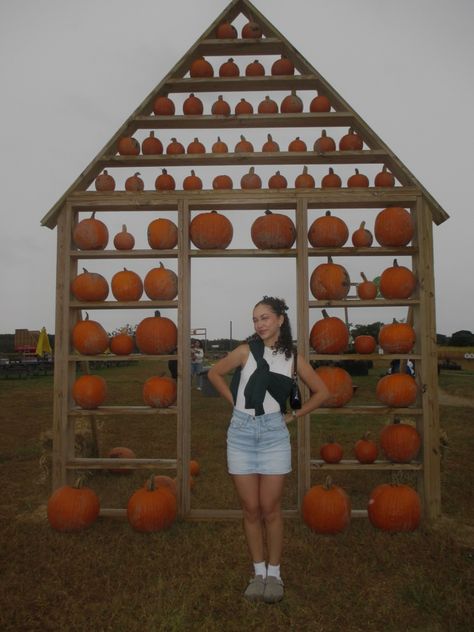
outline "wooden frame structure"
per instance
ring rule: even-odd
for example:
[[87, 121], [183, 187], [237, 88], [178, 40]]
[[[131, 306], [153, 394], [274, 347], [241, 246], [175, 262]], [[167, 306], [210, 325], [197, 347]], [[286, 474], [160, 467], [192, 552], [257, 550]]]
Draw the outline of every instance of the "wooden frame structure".
[[[366, 466], [350, 460], [329, 466], [311, 458], [308, 416], [298, 420], [298, 507], [310, 484], [310, 469], [416, 470], [427, 520], [435, 519], [440, 514], [439, 418], [437, 396], [437, 362], [434, 293], [432, 224], [445, 222], [448, 215], [393, 153], [317, 71], [300, 54], [248, 0], [233, 0], [167, 75], [134, 112], [42, 220], [42, 225], [57, 229], [57, 280], [54, 423], [53, 488], [65, 483], [71, 470], [115, 467], [177, 469], [180, 516], [192, 519], [215, 519], [237, 516], [237, 511], [191, 509], [188, 481], [189, 474], [191, 413], [189, 364], [191, 260], [198, 257], [287, 257], [296, 259], [297, 287], [297, 335], [299, 352], [309, 359], [367, 359], [367, 356], [322, 356], [309, 352], [309, 310], [322, 307], [381, 307], [406, 306], [412, 309], [417, 342], [411, 358], [416, 360], [420, 396], [415, 407], [394, 410], [379, 406], [350, 406], [339, 409], [319, 409], [318, 413], [391, 415], [395, 412], [417, 416], [417, 425], [424, 441], [421, 460], [408, 464], [393, 464], [382, 460]], [[176, 309], [178, 330], [178, 398], [176, 408], [158, 410], [145, 407], [102, 407], [92, 412], [74, 408], [70, 391], [79, 362], [104, 356], [81, 356], [70, 349], [70, 333], [82, 309], [132, 309], [145, 308]], [[86, 190], [103, 168], [132, 168], [222, 165], [300, 165], [377, 164], [388, 166], [400, 185], [393, 188], [248, 190], [155, 191], [102, 193]], [[116, 150], [118, 139], [144, 129], [243, 129], [289, 127], [314, 128], [350, 126], [361, 135], [367, 148], [360, 151], [251, 153], [118, 156]], [[352, 298], [336, 301], [309, 300], [308, 260], [329, 256], [409, 256], [419, 284], [415, 297], [401, 301], [378, 298], [368, 302]], [[148, 415], [177, 414], [177, 459], [134, 459], [76, 458], [74, 454], [74, 418], [78, 415], [104, 416], [130, 413]], [[158, 301], [80, 303], [70, 296], [70, 280], [76, 276], [79, 259], [149, 259], [158, 257], [178, 259], [178, 300]], [[252, 249], [192, 250], [188, 236], [191, 212], [198, 210], [262, 210], [269, 209], [293, 209], [298, 233], [294, 249], [270, 251]], [[236, 92], [291, 89], [316, 90], [330, 98], [331, 112], [318, 113], [224, 116], [152, 116], [152, 103], [158, 95], [185, 92]], [[401, 248], [374, 247], [310, 248], [307, 241], [309, 209], [380, 209], [390, 205], [409, 208], [417, 225], [412, 245]], [[71, 241], [72, 229], [80, 213], [93, 210], [101, 213], [163, 211], [176, 213], [179, 235], [178, 249], [158, 252], [152, 249], [85, 251], [77, 250]], [[191, 62], [196, 56], [249, 55], [269, 55], [283, 54], [291, 59], [300, 75], [193, 79], [185, 76]], [[262, 26], [263, 39], [215, 39], [215, 28], [223, 21], [233, 21], [240, 14]], [[138, 356], [142, 361], [172, 358], [176, 356]], [[123, 514], [125, 510], [102, 509], [104, 515]], [[383, 355], [388, 360], [409, 357]], [[353, 515], [367, 515], [358, 509]]]

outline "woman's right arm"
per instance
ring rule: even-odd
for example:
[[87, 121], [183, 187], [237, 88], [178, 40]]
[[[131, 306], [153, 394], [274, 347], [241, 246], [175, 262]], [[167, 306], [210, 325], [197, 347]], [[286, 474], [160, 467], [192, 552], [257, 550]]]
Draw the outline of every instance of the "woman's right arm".
[[239, 345], [239, 346], [211, 367], [207, 374], [208, 379], [217, 391], [232, 405], [234, 404], [232, 394], [226, 380], [224, 378], [225, 375], [236, 368], [244, 366], [248, 358], [249, 352], [249, 348], [248, 344]]

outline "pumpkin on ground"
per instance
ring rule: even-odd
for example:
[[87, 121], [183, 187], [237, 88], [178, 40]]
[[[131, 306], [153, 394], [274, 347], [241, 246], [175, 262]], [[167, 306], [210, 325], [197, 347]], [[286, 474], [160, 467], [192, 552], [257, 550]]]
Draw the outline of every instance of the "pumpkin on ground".
[[310, 333], [310, 345], [317, 353], [326, 354], [334, 354], [341, 353], [347, 349], [349, 341], [349, 332], [345, 323], [339, 317], [330, 317], [326, 310], [322, 309], [323, 318], [316, 322], [313, 326]]
[[143, 319], [138, 325], [135, 334], [135, 342], [137, 347], [141, 353], [155, 355], [168, 354], [174, 351], [177, 346], [177, 328], [174, 322], [165, 317], [159, 316], [154, 316]]
[[[134, 451], [127, 447], [121, 446], [111, 448], [107, 454], [107, 458], [116, 459], [135, 459], [136, 455]], [[126, 475], [131, 474], [134, 470], [131, 468], [118, 467], [116, 468], [111, 468], [107, 471], [114, 474]]]
[[109, 237], [108, 229], [102, 221], [95, 218], [95, 210], [90, 218], [86, 218], [77, 223], [74, 227], [73, 232], [73, 242], [80, 250], [103, 250], [107, 245]]
[[131, 354], [134, 350], [134, 342], [132, 336], [124, 332], [112, 336], [110, 343], [110, 349], [111, 353], [118, 355], [127, 355]]
[[135, 239], [133, 235], [127, 230], [127, 226], [124, 224], [121, 231], [115, 235], [113, 241], [114, 247], [118, 250], [133, 250], [135, 243]]
[[399, 266], [397, 260], [395, 259], [392, 267], [388, 268], [381, 273], [379, 291], [385, 299], [405, 299], [410, 297], [413, 293], [417, 284], [416, 278], [411, 270], [404, 266]]
[[233, 228], [229, 219], [225, 216], [220, 214], [215, 211], [204, 212], [197, 215], [193, 218], [190, 224], [190, 239], [195, 246], [200, 249], [225, 249], [231, 243], [233, 235]]
[[347, 528], [350, 522], [351, 512], [351, 506], [349, 498], [345, 491], [340, 487], [333, 484], [331, 478], [328, 476], [324, 485], [315, 485], [304, 495], [302, 506], [302, 513], [303, 519], [309, 528], [317, 533], [326, 534], [334, 534], [342, 532]]
[[109, 291], [109, 286], [107, 281], [101, 274], [89, 272], [84, 268], [82, 273], [75, 277], [71, 283], [71, 291], [74, 297], [79, 301], [102, 301], [107, 298]]
[[387, 406], [392, 407], [408, 407], [416, 401], [418, 389], [415, 379], [411, 376], [405, 373], [395, 373], [386, 375], [379, 380], [376, 387], [376, 395], [377, 399]]
[[353, 395], [353, 386], [352, 379], [348, 372], [339, 367], [329, 366], [322, 366], [315, 370], [316, 374], [320, 377], [325, 384], [329, 392], [328, 398], [323, 402], [322, 406], [333, 408], [343, 406], [351, 400]]
[[177, 387], [176, 382], [173, 378], [166, 376], [152, 376], [145, 381], [143, 388], [143, 399], [146, 405], [156, 408], [166, 408], [172, 405], [176, 402], [177, 392]]
[[328, 442], [323, 444], [320, 448], [320, 457], [327, 463], [335, 464], [340, 462], [343, 456], [343, 449], [341, 445], [333, 439]]
[[316, 219], [311, 225], [308, 232], [308, 239], [313, 247], [342, 247], [346, 242], [349, 236], [348, 228], [343, 220], [335, 216], [328, 210], [325, 215]]
[[412, 350], [416, 340], [416, 336], [415, 331], [411, 325], [407, 323], [399, 323], [394, 318], [393, 323], [384, 325], [380, 328], [378, 336], [379, 345], [380, 345], [385, 353], [394, 353], [407, 354]]
[[141, 297], [143, 293], [143, 282], [138, 274], [125, 268], [123, 270], [116, 273], [111, 280], [111, 287], [112, 293], [116, 300], [124, 302], [134, 301], [138, 301]]
[[384, 426], [380, 433], [380, 444], [384, 453], [389, 460], [396, 463], [408, 463], [416, 458], [421, 446], [421, 438], [416, 428], [409, 424], [401, 423], [399, 418], [395, 418], [393, 423]]
[[371, 492], [368, 505], [368, 516], [370, 521], [373, 526], [387, 532], [397, 532], [414, 531], [419, 525], [421, 517], [421, 502], [418, 494], [411, 486], [400, 484], [380, 484]]
[[338, 300], [346, 297], [350, 288], [350, 278], [347, 271], [342, 265], [333, 263], [332, 258], [328, 256], [328, 262], [318, 265], [311, 274], [310, 281], [310, 288], [314, 297], [319, 300], [329, 300], [333, 299]]
[[176, 498], [169, 489], [162, 487], [156, 488], [152, 476], [146, 486], [137, 490], [130, 498], [127, 505], [127, 518], [131, 526], [137, 531], [146, 533], [158, 531], [169, 528], [176, 519], [177, 511], [177, 505]]
[[49, 523], [54, 530], [61, 532], [75, 532], [80, 531], [88, 527], [95, 522], [99, 514], [100, 508], [100, 503], [96, 494], [92, 489], [82, 486], [82, 479], [79, 479], [74, 486], [65, 485], [56, 489], [50, 497], [47, 504], [47, 517]]
[[178, 290], [178, 278], [175, 272], [169, 269], [165, 268], [161, 261], [159, 266], [148, 271], [144, 279], [144, 289], [147, 296], [153, 300], [172, 300], [177, 296]]
[[89, 320], [89, 316], [86, 312], [86, 318], [76, 323], [72, 332], [72, 345], [75, 350], [84, 355], [96, 355], [104, 353], [107, 349], [109, 344], [109, 338], [104, 328], [97, 321]]
[[251, 227], [251, 238], [256, 247], [260, 249], [268, 249], [291, 248], [295, 241], [296, 237], [296, 229], [293, 222], [288, 216], [278, 213], [273, 213], [268, 209], [263, 216], [257, 218], [253, 223]]
[[176, 247], [178, 240], [178, 230], [176, 224], [167, 218], [159, 218], [152, 221], [147, 228], [147, 236], [148, 242], [151, 248], [161, 250], [172, 249]]
[[354, 447], [354, 451], [356, 458], [360, 463], [365, 464], [373, 463], [376, 459], [378, 455], [378, 450], [376, 442], [370, 438], [370, 433], [366, 432], [362, 438], [356, 441]]
[[91, 375], [85, 374], [76, 379], [72, 387], [72, 397], [76, 404], [80, 407], [87, 410], [95, 409], [105, 401], [107, 394], [107, 384], [103, 377], [96, 375]]
[[404, 208], [400, 207], [387, 207], [378, 213], [375, 220], [374, 229], [375, 236], [378, 242], [381, 246], [396, 247], [406, 246], [412, 240], [414, 233], [414, 222], [411, 213]]

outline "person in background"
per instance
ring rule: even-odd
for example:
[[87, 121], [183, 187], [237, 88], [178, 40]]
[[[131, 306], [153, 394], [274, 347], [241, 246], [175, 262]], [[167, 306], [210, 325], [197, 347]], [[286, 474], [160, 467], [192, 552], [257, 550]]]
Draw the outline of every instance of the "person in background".
[[197, 340], [193, 340], [191, 343], [191, 388], [193, 385], [193, 380], [196, 384], [197, 390], [201, 390], [202, 379], [200, 374], [202, 370], [204, 358], [204, 353], [201, 341]]

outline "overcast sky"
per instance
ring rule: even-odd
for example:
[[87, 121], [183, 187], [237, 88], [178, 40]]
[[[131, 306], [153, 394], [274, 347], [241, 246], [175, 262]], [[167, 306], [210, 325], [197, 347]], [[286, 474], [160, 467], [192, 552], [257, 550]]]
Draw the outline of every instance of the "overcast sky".
[[[16, 327], [54, 331], [56, 231], [40, 226], [40, 220], [147, 95], [226, 6], [221, 0], [177, 0], [173, 2], [109, 0], [4, 0], [0, 2], [1, 149], [2, 229], [0, 233], [1, 273], [0, 333], [13, 333]], [[357, 0], [311, 1], [255, 0], [254, 4], [312, 64], [395, 153], [449, 214], [451, 219], [434, 228], [437, 332], [448, 334], [460, 329], [474, 330], [473, 235], [473, 117], [474, 3], [470, 0]], [[235, 338], [245, 337], [251, 330], [250, 308], [264, 293], [288, 297], [295, 323], [294, 260], [209, 260], [193, 261], [192, 327], [207, 327], [209, 337], [228, 336], [231, 319]], [[230, 247], [252, 247], [248, 237], [251, 222], [260, 214], [248, 212], [231, 216], [236, 235]], [[110, 311], [93, 314], [109, 331], [127, 322], [136, 323], [147, 313]], [[135, 219], [106, 215], [112, 237], [125, 220], [137, 235], [137, 245], [146, 247], [145, 230]], [[371, 278], [382, 271], [375, 257], [363, 262], [352, 258], [342, 261], [356, 281], [362, 264]], [[393, 314], [380, 309], [351, 311], [350, 322], [390, 321]], [[119, 266], [97, 262], [92, 268], [110, 278]], [[276, 130], [274, 135], [284, 148], [292, 131]], [[223, 135], [231, 146], [237, 138], [237, 130], [228, 130]], [[265, 130], [248, 133], [258, 148]], [[217, 173], [208, 167], [200, 174], [207, 183]], [[309, 145], [319, 133], [309, 127], [304, 133]], [[359, 216], [344, 216], [352, 233]], [[207, 147], [215, 140], [214, 133], [200, 134]], [[132, 264], [143, 275], [152, 262]], [[290, 165], [285, 173], [291, 183], [298, 170]], [[272, 170], [257, 168], [265, 183]], [[152, 188], [156, 171], [147, 175], [147, 188]], [[166, 145], [172, 133], [157, 133]], [[188, 142], [192, 133], [181, 133], [181, 141]], [[232, 106], [242, 95], [228, 95]], [[176, 172], [178, 184], [187, 172]], [[235, 182], [244, 170], [234, 169]], [[344, 180], [351, 173], [339, 168]], [[256, 106], [260, 94], [250, 95]], [[310, 323], [319, 318], [319, 314], [310, 316]], [[318, 168], [314, 165], [309, 169], [316, 175]]]

